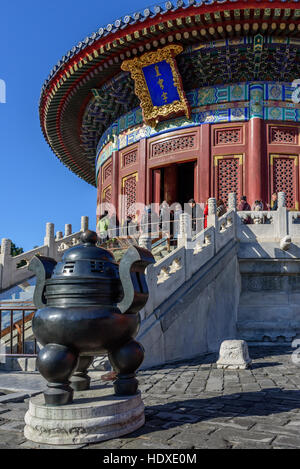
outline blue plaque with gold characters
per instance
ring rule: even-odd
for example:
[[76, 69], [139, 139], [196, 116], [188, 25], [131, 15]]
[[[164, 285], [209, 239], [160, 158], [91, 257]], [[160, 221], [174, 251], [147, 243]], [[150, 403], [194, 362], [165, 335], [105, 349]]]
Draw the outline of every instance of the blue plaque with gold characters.
[[145, 53], [140, 57], [124, 61], [121, 68], [125, 71], [130, 71], [131, 75], [135, 82], [135, 91], [141, 103], [145, 123], [154, 127], [162, 120], [184, 114], [190, 119], [190, 108], [184, 92], [180, 75], [178, 71], [175, 56], [179, 54], [183, 50], [182, 46], [174, 45], [170, 45], [153, 52]]

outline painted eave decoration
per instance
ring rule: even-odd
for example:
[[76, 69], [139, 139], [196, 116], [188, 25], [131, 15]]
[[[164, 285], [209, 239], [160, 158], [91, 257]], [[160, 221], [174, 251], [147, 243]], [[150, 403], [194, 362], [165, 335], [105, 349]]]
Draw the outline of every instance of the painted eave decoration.
[[[92, 33], [66, 53], [52, 69], [42, 88], [39, 108], [41, 127], [47, 142], [56, 155], [69, 169], [89, 183], [95, 186], [95, 162], [97, 143], [110, 125], [117, 119], [136, 108], [139, 104], [137, 97], [131, 89], [134, 85], [127, 71], [121, 76], [121, 64], [126, 60], [137, 59], [146, 53], [154, 53], [168, 45], [181, 46], [185, 49], [176, 59], [183, 81], [186, 94], [190, 89], [211, 84], [209, 80], [203, 85], [201, 80], [210, 63], [215, 64], [219, 57], [187, 57], [186, 51], [199, 43], [201, 47], [218, 41], [235, 40], [251, 37], [260, 34], [264, 37], [280, 38], [283, 42], [288, 39], [291, 43], [286, 44], [283, 58], [279, 57], [278, 62], [283, 71], [279, 81], [286, 81], [286, 60], [297, 68], [300, 55], [300, 47], [292, 43], [300, 38], [300, 2], [296, 0], [176, 0], [164, 2], [122, 17]], [[86, 112], [93, 97], [93, 90], [105, 90], [99, 98], [93, 111], [96, 126]], [[106, 84], [119, 77], [121, 81], [113, 84], [112, 90], [117, 99], [113, 109], [109, 108], [112, 94], [104, 89]], [[186, 76], [192, 73], [195, 79], [190, 88], [186, 88]], [[108, 104], [105, 111], [107, 118], [97, 114], [106, 100]], [[159, 112], [152, 119], [152, 125], [166, 117]], [[230, 61], [223, 70], [230, 70], [230, 66], [235, 67], [234, 55]], [[271, 51], [269, 60], [278, 53], [282, 53], [279, 45], [276, 50]], [[126, 90], [129, 103], [121, 104]], [[258, 72], [263, 61], [256, 60], [255, 65]], [[178, 102], [182, 107], [186, 101], [184, 96]], [[261, 54], [261, 44], [257, 44], [257, 55]], [[177, 112], [187, 115], [188, 107]], [[174, 102], [166, 101], [165, 105], [172, 105], [175, 113]], [[151, 87], [146, 92], [151, 96]], [[145, 120], [147, 111], [143, 108]], [[249, 80], [257, 80], [256, 75]], [[122, 79], [127, 89], [122, 87]]]
[[140, 100], [140, 104], [143, 111], [144, 121], [148, 125], [155, 128], [160, 121], [163, 120], [185, 114], [187, 118], [190, 118], [190, 108], [184, 92], [180, 75], [178, 71], [175, 56], [183, 51], [183, 47], [178, 45], [170, 45], [156, 51], [146, 53], [139, 57], [125, 61], [121, 64], [121, 69], [125, 71], [129, 71], [135, 82], [135, 92]]

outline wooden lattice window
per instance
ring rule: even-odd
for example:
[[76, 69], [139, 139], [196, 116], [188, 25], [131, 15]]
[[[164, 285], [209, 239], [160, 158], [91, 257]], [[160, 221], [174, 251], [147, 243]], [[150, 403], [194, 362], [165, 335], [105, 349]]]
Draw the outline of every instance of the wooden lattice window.
[[167, 140], [162, 142], [160, 142], [153, 144], [152, 148], [151, 157], [157, 157], [186, 150], [189, 150], [195, 147], [195, 135], [186, 135]]
[[273, 144], [297, 144], [298, 140], [298, 128], [294, 127], [270, 127], [270, 143]]
[[238, 144], [242, 143], [242, 129], [243, 128], [240, 127], [236, 128], [232, 128], [216, 129], [215, 132], [215, 145], [227, 145]]
[[137, 159], [137, 150], [133, 150], [135, 151], [132, 151], [123, 155], [123, 167], [125, 167], [133, 164], [136, 163]]
[[124, 177], [122, 187], [123, 185], [123, 195], [126, 196], [124, 210], [124, 214], [125, 218], [128, 214], [134, 214], [135, 210], [134, 209], [134, 205], [137, 201], [137, 186], [138, 178], [137, 173]]
[[222, 199], [225, 204], [228, 205], [228, 193], [236, 193], [238, 200], [242, 197], [242, 165], [243, 159], [242, 155], [231, 155], [229, 156], [219, 156], [215, 157], [215, 162], [216, 172], [215, 170], [216, 198], [218, 199]]
[[271, 183], [272, 193], [285, 192], [286, 196], [286, 206], [290, 209], [295, 208], [296, 204], [296, 196], [297, 190], [296, 183], [296, 169], [298, 162], [298, 156], [272, 155], [271, 157], [272, 177], [272, 185]]
[[112, 161], [111, 161], [105, 165], [103, 169], [103, 182], [107, 180], [112, 174]]
[[112, 199], [112, 187], [110, 186], [108, 187], [103, 191], [102, 202], [105, 203], [111, 203]]

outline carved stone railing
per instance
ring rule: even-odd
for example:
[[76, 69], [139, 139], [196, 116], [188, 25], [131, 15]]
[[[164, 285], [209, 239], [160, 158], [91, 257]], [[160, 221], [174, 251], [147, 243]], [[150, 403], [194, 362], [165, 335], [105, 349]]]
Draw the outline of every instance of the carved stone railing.
[[44, 240], [44, 245], [16, 256], [11, 256], [11, 240], [4, 238], [1, 243], [0, 264], [0, 291], [7, 289], [15, 285], [28, 279], [33, 276], [32, 272], [28, 271], [28, 265], [33, 256], [38, 254], [40, 255], [54, 258], [57, 262], [61, 260], [63, 254], [66, 249], [80, 243], [80, 234], [88, 228], [88, 217], [84, 216], [81, 219], [81, 230], [72, 234], [72, 226], [69, 224], [65, 225], [65, 235], [61, 232], [57, 232], [56, 237], [54, 234], [54, 223], [46, 223], [46, 234]]
[[147, 267], [147, 282], [150, 294], [149, 299], [144, 311], [144, 318], [150, 314], [172, 295], [177, 290], [208, 262], [226, 245], [231, 241], [235, 240], [236, 226], [236, 211], [232, 207], [224, 216], [219, 219], [216, 214], [216, 199], [209, 199], [208, 227], [199, 233], [193, 238], [191, 234], [191, 220], [188, 214], [182, 214], [180, 218], [180, 232], [178, 238], [178, 248], [155, 264]]
[[275, 240], [276, 234], [276, 228], [278, 224], [278, 215], [276, 211], [273, 212], [265, 211], [258, 212], [254, 211], [245, 211], [243, 212], [238, 212], [237, 227], [237, 236], [240, 242], [248, 242], [268, 240]]
[[289, 212], [288, 217], [288, 224], [289, 234], [294, 242], [300, 243], [300, 213], [299, 211], [295, 212]]
[[147, 270], [147, 282], [150, 294], [147, 306], [147, 311], [151, 312], [161, 304], [167, 298], [185, 283], [186, 279], [186, 251], [184, 247], [180, 247], [155, 264], [148, 267]]
[[[300, 226], [298, 227], [295, 221], [298, 217], [297, 212], [289, 212], [286, 207], [285, 193], [278, 193], [278, 209], [275, 211], [260, 211], [238, 212], [237, 227], [237, 237], [239, 241], [243, 243], [264, 242], [280, 242], [285, 237], [289, 235], [300, 239]], [[246, 223], [249, 219], [251, 223]]]

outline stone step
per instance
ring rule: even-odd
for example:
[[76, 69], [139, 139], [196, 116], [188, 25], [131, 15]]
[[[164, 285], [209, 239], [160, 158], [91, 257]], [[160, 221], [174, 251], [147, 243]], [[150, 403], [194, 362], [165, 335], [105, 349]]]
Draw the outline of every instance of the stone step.
[[5, 357], [5, 361], [4, 363], [0, 363], [0, 370], [3, 371], [15, 371], [32, 372], [37, 371], [36, 361], [36, 357], [25, 357], [19, 356], [21, 357]]

